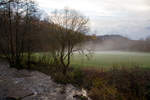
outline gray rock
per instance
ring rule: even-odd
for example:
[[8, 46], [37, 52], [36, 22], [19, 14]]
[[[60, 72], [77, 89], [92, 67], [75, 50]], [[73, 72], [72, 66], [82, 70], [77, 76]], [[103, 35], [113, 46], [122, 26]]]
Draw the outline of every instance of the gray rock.
[[[24, 100], [76, 100], [78, 99], [73, 97], [76, 95], [80, 95], [87, 96], [86, 91], [83, 92], [83, 90], [78, 89], [71, 85], [65, 85], [56, 84], [56, 83], [52, 81], [51, 77], [46, 75], [43, 73], [36, 71], [18, 70], [13, 68], [9, 68], [9, 65], [6, 63], [0, 63], [0, 96], [0, 100], [2, 100], [1, 98], [8, 97], [17, 98], [21, 98]], [[10, 100], [12, 99], [7, 99]], [[88, 99], [90, 100], [90, 98]]]

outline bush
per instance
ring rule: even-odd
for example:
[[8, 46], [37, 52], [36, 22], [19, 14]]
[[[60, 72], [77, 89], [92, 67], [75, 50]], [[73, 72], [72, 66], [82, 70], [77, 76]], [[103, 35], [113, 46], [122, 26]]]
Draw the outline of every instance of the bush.
[[124, 68], [113, 68], [108, 71], [99, 70], [99, 72], [96, 68], [96, 70], [91, 70], [85, 69], [84, 72], [86, 77], [84, 80], [84, 86], [89, 89], [89, 95], [92, 99], [97, 100], [135, 100], [149, 100], [150, 94], [149, 96], [150, 87], [149, 89], [150, 79], [150, 70], [148, 69], [141, 68], [137, 67], [131, 68], [126, 68], [122, 67]]
[[59, 83], [64, 84], [68, 84], [69, 83], [74, 85], [78, 87], [80, 87], [83, 83], [84, 75], [82, 71], [78, 69], [72, 69], [68, 71], [66, 75], [64, 75], [61, 71], [57, 72], [56, 73], [52, 75], [54, 80]]

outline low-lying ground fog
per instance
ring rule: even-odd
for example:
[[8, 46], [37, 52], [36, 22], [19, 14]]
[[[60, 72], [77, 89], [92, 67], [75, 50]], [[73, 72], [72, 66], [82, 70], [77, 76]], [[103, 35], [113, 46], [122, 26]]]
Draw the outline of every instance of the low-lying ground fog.
[[81, 53], [81, 55], [76, 53], [72, 58], [71, 62], [72, 66], [87, 67], [102, 67], [107, 68], [115, 66], [128, 67], [134, 66], [145, 67], [150, 67], [150, 53], [142, 52], [131, 52], [115, 51], [97, 51], [86, 55], [84, 54], [83, 56]]

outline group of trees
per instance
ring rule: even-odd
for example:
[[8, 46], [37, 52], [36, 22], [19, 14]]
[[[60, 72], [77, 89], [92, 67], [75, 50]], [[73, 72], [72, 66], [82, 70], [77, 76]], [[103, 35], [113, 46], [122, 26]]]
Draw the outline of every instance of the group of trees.
[[55, 10], [51, 15], [44, 19], [40, 17], [40, 11], [38, 5], [32, 0], [1, 0], [0, 3], [0, 50], [1, 56], [4, 56], [9, 62], [11, 66], [15, 66], [19, 68], [21, 67], [21, 63], [25, 56], [27, 57], [27, 61], [28, 67], [30, 67], [31, 57], [32, 53], [37, 52], [51, 52], [52, 55], [55, 61], [55, 62], [60, 63], [63, 69], [63, 73], [65, 74], [69, 66], [70, 62], [70, 58], [73, 53], [73, 52], [81, 50], [80, 45], [86, 40], [86, 36], [85, 34], [88, 30], [88, 18], [87, 18], [81, 14], [76, 11], [71, 9]]
[[32, 43], [33, 38], [32, 37], [36, 34], [34, 34], [36, 30], [37, 26], [36, 22], [38, 22], [36, 17], [36, 13], [37, 7], [35, 3], [33, 1], [29, 0], [1, 0], [0, 3], [0, 52], [6, 57], [9, 62], [11, 66], [15, 66], [20, 67], [21, 64], [20, 64], [25, 52], [26, 52], [28, 56], [28, 60], [30, 60], [31, 53], [32, 49], [33, 41]]

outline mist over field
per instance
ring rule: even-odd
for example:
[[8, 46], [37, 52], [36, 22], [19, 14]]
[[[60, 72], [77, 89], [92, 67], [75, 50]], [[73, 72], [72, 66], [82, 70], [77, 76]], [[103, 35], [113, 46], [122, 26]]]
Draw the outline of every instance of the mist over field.
[[150, 0], [0, 0], [0, 100], [150, 100]]
[[85, 48], [88, 48], [95, 51], [125, 51], [140, 52], [150, 52], [150, 42], [149, 38], [148, 38], [144, 40], [133, 40], [123, 36], [119, 35], [100, 35], [102, 36], [97, 36], [95, 40], [87, 42], [86, 44], [85, 42]]

